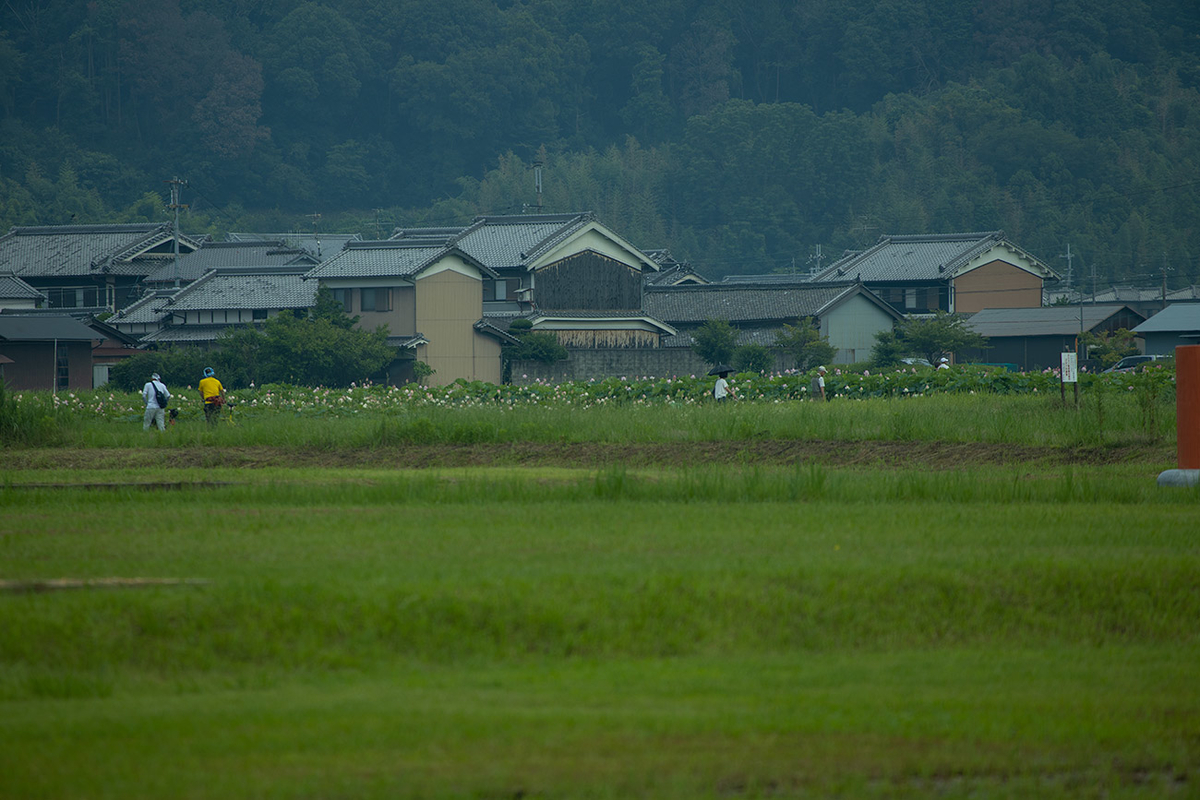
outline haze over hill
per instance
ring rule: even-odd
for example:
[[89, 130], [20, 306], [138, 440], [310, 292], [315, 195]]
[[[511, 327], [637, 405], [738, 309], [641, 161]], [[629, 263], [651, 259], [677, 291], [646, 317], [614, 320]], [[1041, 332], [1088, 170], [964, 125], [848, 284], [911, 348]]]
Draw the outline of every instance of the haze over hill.
[[0, 226], [166, 219], [167, 179], [186, 178], [184, 228], [191, 232], [320, 229], [386, 236], [395, 225], [464, 223], [478, 213], [590, 210], [641, 247], [667, 247], [709, 276], [782, 270], [802, 272], [885, 234], [1005, 229], [1010, 238], [1066, 274], [1069, 244], [1073, 279], [1181, 285], [1200, 279], [1194, 242], [1200, 203], [1200, 8], [1188, 0], [1097, 2], [906, 0], [871, 2], [655, 0], [420, 1], [16, 0], [0, 8]]

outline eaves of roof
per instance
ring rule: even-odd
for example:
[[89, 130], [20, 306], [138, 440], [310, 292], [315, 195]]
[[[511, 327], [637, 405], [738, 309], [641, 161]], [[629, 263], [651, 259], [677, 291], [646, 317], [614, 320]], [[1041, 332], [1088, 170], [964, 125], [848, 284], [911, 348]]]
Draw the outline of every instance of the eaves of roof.
[[[783, 322], [810, 316], [818, 316], [849, 293], [859, 291], [855, 284], [806, 284], [781, 285], [712, 284], [699, 286], [647, 287], [643, 294], [643, 310], [672, 324], [700, 324], [710, 320], [726, 320], [732, 322]], [[897, 313], [873, 295], [868, 295], [893, 315]]]
[[1159, 333], [1192, 332], [1200, 331], [1200, 303], [1174, 303], [1132, 329], [1136, 333]]
[[1123, 303], [1110, 305], [1058, 306], [1049, 307], [984, 309], [972, 315], [965, 323], [974, 331], [988, 337], [1067, 336], [1094, 329], [1122, 311], [1142, 317]]
[[818, 281], [854, 279], [874, 284], [932, 283], [952, 280], [980, 256], [998, 247], [1011, 250], [1040, 272], [1042, 278], [1051, 282], [1059, 280], [1057, 274], [1041, 261], [1005, 239], [1002, 231], [938, 235], [901, 235], [883, 236], [872, 248], [859, 252], [850, 252], [812, 279]]
[[496, 278], [496, 273], [469, 253], [456, 246], [422, 240], [401, 240], [351, 242], [337, 255], [308, 271], [304, 276], [305, 280], [369, 278], [395, 278], [414, 279], [423, 271], [444, 258], [452, 256], [457, 257], [489, 277]]
[[304, 281], [301, 270], [291, 270], [266, 273], [258, 269], [250, 270], [212, 270], [166, 301], [160, 310], [172, 313], [203, 310], [254, 309], [280, 310], [311, 307], [315, 303], [317, 284]]
[[77, 320], [67, 315], [50, 316], [46, 315], [6, 315], [0, 315], [0, 340], [17, 341], [89, 341], [102, 339], [103, 336]]

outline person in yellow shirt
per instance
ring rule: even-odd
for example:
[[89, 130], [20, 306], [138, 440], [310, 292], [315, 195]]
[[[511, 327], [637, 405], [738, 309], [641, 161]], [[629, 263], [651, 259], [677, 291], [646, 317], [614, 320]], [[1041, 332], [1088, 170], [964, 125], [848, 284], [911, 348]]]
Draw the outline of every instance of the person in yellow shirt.
[[204, 372], [204, 377], [199, 383], [199, 390], [203, 400], [205, 417], [209, 425], [215, 425], [221, 408], [225, 402], [225, 389], [221, 383], [215, 376], [215, 371], [210, 367], [205, 367]]

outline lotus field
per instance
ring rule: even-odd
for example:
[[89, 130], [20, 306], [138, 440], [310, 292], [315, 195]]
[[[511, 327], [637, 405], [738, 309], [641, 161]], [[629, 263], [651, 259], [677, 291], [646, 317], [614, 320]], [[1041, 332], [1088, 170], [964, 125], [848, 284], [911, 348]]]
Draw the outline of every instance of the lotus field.
[[165, 433], [142, 431], [141, 397], [113, 392], [0, 392], [0, 797], [27, 798], [926, 798], [1156, 798], [1200, 795], [1200, 489], [1158, 488], [1155, 476], [1176, 464], [1173, 371], [1083, 377], [1078, 398], [1052, 374], [965, 368], [842, 372], [827, 376], [828, 403], [807, 399], [808, 375], [734, 376], [735, 402], [710, 401], [711, 377], [498, 386], [304, 388], [274, 385], [241, 389], [217, 426], [206, 426], [194, 388], [170, 386], [180, 413]]

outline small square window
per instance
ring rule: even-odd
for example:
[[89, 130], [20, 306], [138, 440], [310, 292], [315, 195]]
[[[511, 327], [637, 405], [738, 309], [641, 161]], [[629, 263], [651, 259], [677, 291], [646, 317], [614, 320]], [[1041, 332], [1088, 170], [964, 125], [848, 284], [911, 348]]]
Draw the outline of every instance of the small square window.
[[252, 309], [252, 318], [254, 321], [265, 320], [268, 318], [268, 309]]
[[352, 313], [352, 290], [348, 289], [332, 289], [331, 293], [334, 300], [341, 303], [346, 313]]
[[391, 311], [391, 288], [378, 288], [376, 289], [361, 289], [361, 310], [365, 312], [369, 311], [380, 312]]

